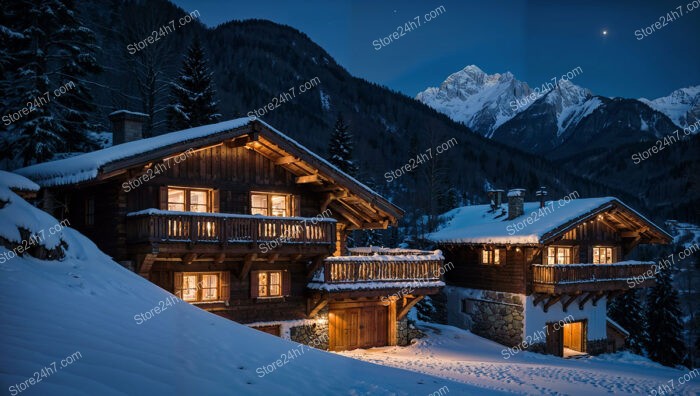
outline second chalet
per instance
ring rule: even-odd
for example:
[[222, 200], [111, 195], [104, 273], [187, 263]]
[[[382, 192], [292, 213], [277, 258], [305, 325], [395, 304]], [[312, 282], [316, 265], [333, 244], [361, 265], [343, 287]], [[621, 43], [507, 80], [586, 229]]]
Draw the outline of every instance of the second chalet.
[[184, 300], [201, 308], [260, 330], [323, 349], [338, 350], [409, 343], [409, 330], [406, 314], [423, 296], [439, 292], [444, 284], [441, 279], [443, 259], [442, 253], [388, 249], [346, 249], [347, 233], [361, 229], [382, 229], [396, 223], [404, 211], [276, 129], [259, 120], [238, 119], [142, 139], [144, 115], [121, 110], [110, 115], [114, 128], [114, 145], [101, 150], [16, 170], [42, 187], [36, 203], [57, 218], [69, 220], [71, 226], [87, 236], [116, 261]]
[[502, 190], [491, 191], [491, 204], [460, 207], [445, 214], [446, 226], [427, 237], [440, 247], [454, 268], [445, 273], [449, 323], [513, 348], [526, 349], [561, 356], [568, 356], [585, 353], [595, 354], [613, 350], [627, 332], [606, 317], [607, 302], [616, 295], [633, 287], [646, 287], [654, 285], [654, 278], [646, 277], [654, 263], [626, 260], [637, 244], [666, 244], [672, 239], [665, 231], [619, 200], [611, 197], [579, 199], [571, 195], [558, 200], [547, 201], [544, 188], [537, 192], [539, 200], [525, 203], [525, 191], [521, 189], [509, 190], [505, 203]]

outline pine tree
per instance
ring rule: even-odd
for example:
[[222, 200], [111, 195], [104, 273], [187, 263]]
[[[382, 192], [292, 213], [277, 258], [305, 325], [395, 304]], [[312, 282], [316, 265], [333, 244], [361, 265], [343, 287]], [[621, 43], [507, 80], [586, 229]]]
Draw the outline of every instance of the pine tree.
[[329, 161], [338, 168], [351, 176], [355, 176], [357, 172], [357, 169], [352, 157], [354, 145], [353, 140], [353, 136], [349, 130], [349, 126], [345, 124], [343, 117], [339, 114], [329, 143]]
[[93, 129], [88, 120], [95, 106], [84, 76], [102, 71], [95, 58], [97, 47], [94, 33], [78, 20], [73, 0], [11, 0], [2, 6], [3, 20], [12, 33], [12, 44], [6, 47], [3, 55], [3, 63], [14, 65], [13, 70], [4, 69], [3, 78], [4, 114], [18, 112], [25, 108], [30, 111], [7, 126], [9, 133], [8, 143], [10, 156], [26, 165], [48, 159], [58, 152], [86, 151], [97, 147], [87, 133]]
[[676, 366], [685, 362], [686, 358], [686, 347], [683, 336], [683, 325], [678, 294], [672, 283], [671, 273], [672, 269], [670, 265], [661, 268], [656, 276], [656, 284], [649, 293], [647, 302], [648, 340], [646, 347], [649, 358], [667, 366]]
[[627, 342], [627, 347], [635, 354], [644, 355], [644, 347], [648, 342], [647, 324], [642, 307], [638, 289], [631, 289], [620, 296], [614, 299], [608, 307], [608, 316], [630, 333]]
[[168, 110], [168, 125], [171, 130], [179, 130], [214, 123], [221, 117], [217, 109], [218, 102], [215, 98], [215, 91], [212, 74], [209, 70], [203, 49], [199, 39], [195, 38], [187, 51], [179, 77], [171, 85], [172, 102]]

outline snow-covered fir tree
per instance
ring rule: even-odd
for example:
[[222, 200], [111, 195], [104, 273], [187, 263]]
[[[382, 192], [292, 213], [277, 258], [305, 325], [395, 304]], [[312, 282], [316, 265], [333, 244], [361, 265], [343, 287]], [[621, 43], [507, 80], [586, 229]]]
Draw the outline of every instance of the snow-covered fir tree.
[[349, 127], [345, 122], [342, 116], [339, 113], [329, 144], [329, 161], [334, 165], [346, 173], [352, 176], [355, 176], [357, 172], [357, 168], [353, 160], [353, 151], [354, 145], [352, 133], [349, 131]]
[[685, 362], [687, 351], [683, 336], [683, 325], [678, 292], [673, 286], [671, 274], [672, 270], [671, 265], [665, 266], [660, 265], [656, 280], [656, 284], [651, 290], [648, 296], [647, 305], [648, 341], [646, 348], [649, 358], [667, 366], [676, 366]]
[[171, 91], [172, 101], [168, 111], [168, 125], [171, 130], [179, 130], [214, 123], [221, 117], [217, 108], [218, 102], [215, 97], [215, 90], [213, 82], [213, 73], [209, 70], [201, 42], [198, 38], [195, 38], [187, 51], [179, 77], [171, 83]]
[[75, 4], [70, 0], [9, 0], [3, 3], [2, 12], [3, 33], [2, 72], [2, 114], [13, 114], [7, 127], [8, 133], [3, 145], [6, 149], [5, 155], [25, 165], [49, 159], [56, 153], [92, 150], [96, 146], [87, 133], [94, 128], [88, 120], [95, 107], [85, 76], [102, 71], [94, 56], [98, 49], [94, 33], [78, 19]]
[[630, 333], [627, 342], [627, 347], [634, 353], [643, 355], [644, 347], [648, 342], [647, 324], [640, 298], [640, 292], [636, 289], [631, 289], [620, 296], [614, 299], [608, 307], [608, 316]]

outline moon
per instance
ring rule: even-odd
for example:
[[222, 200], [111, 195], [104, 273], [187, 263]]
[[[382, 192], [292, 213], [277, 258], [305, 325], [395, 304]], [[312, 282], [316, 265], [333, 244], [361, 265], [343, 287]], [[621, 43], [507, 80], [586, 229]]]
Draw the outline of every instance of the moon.
[[602, 35], [605, 36], [609, 35], [608, 34], [608, 30], [607, 29], [603, 29], [602, 31]]

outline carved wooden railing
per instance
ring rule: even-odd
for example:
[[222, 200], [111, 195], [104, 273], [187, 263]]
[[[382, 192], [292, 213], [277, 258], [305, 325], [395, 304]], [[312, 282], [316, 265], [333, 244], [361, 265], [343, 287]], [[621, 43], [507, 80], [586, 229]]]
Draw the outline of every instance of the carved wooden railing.
[[414, 255], [347, 256], [330, 257], [324, 260], [323, 277], [325, 283], [383, 282], [426, 281], [424, 282], [439, 281], [446, 270], [443, 264], [444, 260], [440, 252], [429, 252], [432, 254]]
[[171, 212], [154, 210], [129, 214], [127, 221], [127, 240], [131, 243], [147, 242], [154, 243], [180, 242], [197, 243], [252, 243], [275, 242], [281, 244], [314, 244], [335, 245], [336, 224], [334, 219], [275, 217], [212, 213], [195, 214], [186, 212]]
[[647, 277], [650, 270], [653, 275], [653, 262], [622, 262], [613, 264], [568, 264], [547, 265], [533, 264], [533, 283], [538, 284], [550, 285], [618, 281], [623, 281], [640, 277]]

